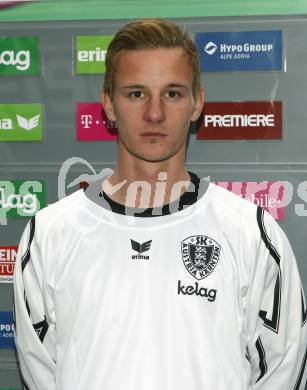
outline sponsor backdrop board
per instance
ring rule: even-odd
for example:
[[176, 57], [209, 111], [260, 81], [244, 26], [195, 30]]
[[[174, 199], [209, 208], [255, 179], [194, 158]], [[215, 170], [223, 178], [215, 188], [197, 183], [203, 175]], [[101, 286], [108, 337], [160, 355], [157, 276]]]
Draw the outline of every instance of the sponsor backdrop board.
[[0, 246], [0, 283], [13, 283], [13, 276], [18, 246]]
[[269, 101], [265, 102], [255, 101], [257, 102], [208, 102], [205, 106], [200, 125], [197, 134], [197, 139], [228, 140], [234, 139], [251, 140], [282, 139], [282, 102]]
[[105, 73], [105, 58], [107, 51], [108, 44], [109, 44], [113, 37], [114, 36], [104, 36], [97, 35], [93, 36], [76, 36], [76, 50], [75, 54], [76, 72], [78, 74], [100, 74]]
[[[8, 43], [13, 36], [19, 39], [18, 46], [0, 46], [0, 77], [1, 81], [0, 104], [0, 313], [12, 313], [12, 290], [11, 275], [20, 236], [28, 219], [36, 210], [79, 188], [79, 181], [86, 181], [93, 174], [115, 166], [117, 133], [116, 124], [108, 121], [99, 103], [104, 74], [104, 58], [108, 40], [126, 20], [110, 21], [84, 21], [64, 22], [0, 24], [0, 44]], [[206, 46], [212, 57], [219, 52], [217, 36], [225, 33], [241, 41], [221, 43], [230, 46], [236, 46], [227, 58], [227, 69], [202, 69], [202, 82], [206, 90], [207, 104], [199, 123], [192, 126], [187, 153], [188, 169], [204, 177], [210, 176], [212, 181], [266, 208], [286, 231], [297, 257], [304, 284], [307, 285], [307, 265], [305, 261], [307, 221], [307, 167], [306, 154], [307, 134], [305, 130], [307, 115], [305, 107], [307, 86], [307, 41], [301, 38], [307, 34], [307, 17], [275, 17], [179, 19], [195, 39], [211, 33], [209, 42], [201, 42], [200, 51]], [[0, 388], [21, 388], [14, 349], [0, 347]], [[251, 41], [259, 37], [265, 31], [269, 41]], [[254, 58], [233, 58], [239, 54], [256, 54]], [[249, 46], [241, 47], [243, 36]], [[274, 50], [269, 47], [273, 41], [278, 43]], [[23, 37], [32, 39], [32, 47]], [[238, 64], [249, 69], [235, 68]], [[82, 41], [77, 38], [91, 37]]]
[[45, 205], [45, 186], [43, 181], [33, 180], [0, 180], [0, 218], [21, 218], [25, 217], [28, 218], [34, 216], [36, 212], [43, 208]]
[[107, 2], [99, 0], [71, 0], [67, 1], [55, 0], [42, 1], [32, 0], [8, 0], [0, 3], [1, 15], [0, 13], [0, 20], [7, 21], [53, 20], [57, 20], [114, 19], [153, 17], [164, 17], [168, 18], [177, 17], [192, 17], [254, 15], [283, 15], [307, 14], [307, 6], [305, 0], [297, 0], [294, 2], [290, 0], [269, 1], [265, 0], [261, 0], [250, 2], [243, 0], [219, 0], [218, 2], [210, 0], [190, 0], [188, 3], [184, 0], [169, 0], [162, 4], [160, 0], [143, 1], [141, 7], [139, 2], [124, 0], [110, 0]]
[[41, 141], [43, 136], [42, 132], [43, 130], [43, 123], [42, 114], [43, 108], [42, 104], [0, 104], [0, 141]]
[[0, 349], [14, 349], [15, 345], [14, 340], [14, 328], [13, 313], [10, 311], [0, 311]]
[[222, 32], [200, 33], [196, 33], [196, 42], [199, 50], [201, 63], [201, 70], [208, 72], [243, 71], [279, 71], [283, 70], [282, 55], [283, 51], [282, 38], [282, 30], [257, 30], [259, 31]]
[[0, 75], [20, 75], [24, 74], [33, 75], [37, 75], [39, 72], [40, 61], [39, 56], [39, 41], [37, 37], [18, 36], [10, 37], [1, 36], [0, 41]]
[[117, 131], [115, 122], [111, 122], [107, 117], [105, 112], [100, 102], [93, 102], [91, 103], [76, 103], [76, 122], [77, 130], [76, 134], [77, 140], [84, 141], [113, 141], [117, 140]]

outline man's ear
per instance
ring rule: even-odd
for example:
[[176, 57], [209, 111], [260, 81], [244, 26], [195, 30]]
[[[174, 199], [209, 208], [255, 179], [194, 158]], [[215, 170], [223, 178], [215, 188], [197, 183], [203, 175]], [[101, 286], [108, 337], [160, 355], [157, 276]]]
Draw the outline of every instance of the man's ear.
[[110, 121], [115, 122], [116, 120], [113, 108], [113, 104], [109, 95], [102, 91], [101, 96], [101, 103], [105, 112], [107, 116]]
[[203, 88], [200, 88], [200, 89], [197, 96], [195, 100], [194, 109], [191, 117], [191, 121], [197, 121], [201, 114], [203, 110], [204, 106], [205, 97], [205, 93]]

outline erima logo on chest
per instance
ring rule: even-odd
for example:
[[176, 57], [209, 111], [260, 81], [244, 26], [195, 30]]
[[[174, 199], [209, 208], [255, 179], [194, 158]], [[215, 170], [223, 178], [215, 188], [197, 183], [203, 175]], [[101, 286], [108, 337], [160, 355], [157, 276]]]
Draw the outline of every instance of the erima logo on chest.
[[142, 253], [150, 250], [152, 240], [147, 241], [143, 243], [142, 244], [131, 239], [131, 246], [134, 251], [138, 252], [138, 255], [132, 255], [132, 259], [136, 259], [149, 260], [149, 256], [143, 255], [140, 254]]

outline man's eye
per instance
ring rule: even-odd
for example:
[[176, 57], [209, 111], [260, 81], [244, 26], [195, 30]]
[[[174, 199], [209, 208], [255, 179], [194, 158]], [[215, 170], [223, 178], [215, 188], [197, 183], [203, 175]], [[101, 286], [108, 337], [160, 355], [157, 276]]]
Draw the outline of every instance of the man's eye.
[[135, 98], [137, 99], [143, 97], [144, 95], [142, 91], [133, 91], [129, 93], [129, 97]]
[[178, 91], [171, 90], [166, 92], [166, 96], [173, 99], [173, 98], [177, 98], [181, 96], [180, 95]]

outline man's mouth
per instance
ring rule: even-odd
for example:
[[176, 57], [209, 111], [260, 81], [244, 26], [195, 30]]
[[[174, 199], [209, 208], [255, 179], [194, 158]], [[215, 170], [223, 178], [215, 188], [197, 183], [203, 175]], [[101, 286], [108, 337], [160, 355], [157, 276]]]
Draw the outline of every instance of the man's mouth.
[[140, 136], [149, 137], [166, 137], [167, 135], [163, 133], [155, 131], [148, 131], [140, 134], [142, 135]]

